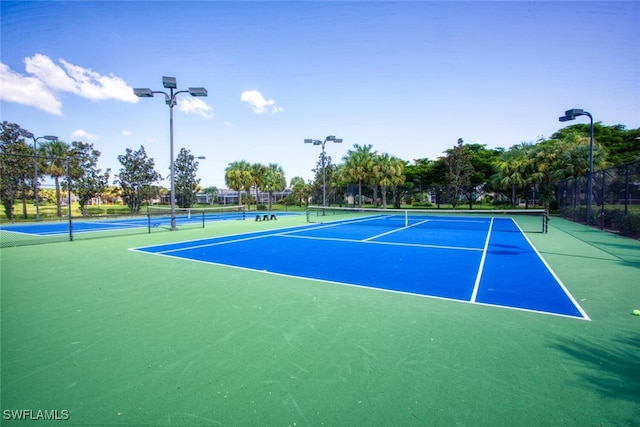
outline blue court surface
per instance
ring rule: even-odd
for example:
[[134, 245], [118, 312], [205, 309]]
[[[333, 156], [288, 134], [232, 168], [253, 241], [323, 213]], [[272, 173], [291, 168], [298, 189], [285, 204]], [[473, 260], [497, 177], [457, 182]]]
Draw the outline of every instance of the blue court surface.
[[140, 252], [326, 282], [516, 309], [589, 320], [590, 319], [511, 218], [468, 218], [461, 222], [444, 218], [423, 219], [416, 223], [409, 225], [386, 218], [371, 217], [235, 235], [131, 249]]

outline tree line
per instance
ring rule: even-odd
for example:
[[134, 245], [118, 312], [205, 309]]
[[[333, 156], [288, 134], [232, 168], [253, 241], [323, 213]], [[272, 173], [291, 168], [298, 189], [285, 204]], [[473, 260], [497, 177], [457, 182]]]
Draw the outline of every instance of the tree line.
[[[344, 204], [348, 202], [348, 196], [355, 197], [352, 202], [361, 206], [363, 201], [386, 208], [390, 196], [393, 207], [399, 207], [401, 203], [428, 206], [432, 195], [437, 206], [445, 203], [455, 208], [462, 203], [472, 208], [482, 196], [497, 204], [508, 204], [515, 207], [520, 200], [527, 205], [533, 201], [548, 208], [556, 199], [557, 184], [560, 180], [588, 174], [589, 168], [590, 133], [588, 124], [576, 124], [561, 129], [548, 138], [541, 138], [535, 142], [522, 142], [507, 148], [488, 148], [483, 144], [467, 144], [461, 137], [437, 159], [422, 158], [411, 161], [404, 161], [386, 153], [379, 153], [370, 145], [355, 145], [342, 159], [342, 164], [332, 164], [330, 156], [325, 164], [326, 184], [330, 203]], [[594, 129], [593, 166], [595, 170], [640, 159], [640, 129], [628, 129], [623, 125], [606, 126], [596, 122]], [[321, 200], [322, 190], [321, 160], [315, 168], [315, 178], [309, 185], [308, 192], [313, 200]]]
[[[83, 215], [87, 215], [87, 207], [93, 198], [112, 199], [120, 198], [134, 212], [138, 212], [143, 203], [167, 194], [167, 190], [157, 185], [163, 176], [155, 170], [154, 160], [148, 157], [143, 145], [137, 151], [127, 148], [125, 154], [117, 156], [122, 167], [114, 176], [114, 185], [109, 185], [109, 180], [113, 171], [98, 169], [98, 161], [101, 154], [92, 144], [74, 140], [71, 144], [58, 140], [47, 140], [34, 147], [24, 137], [30, 133], [16, 124], [3, 121], [0, 126], [0, 197], [6, 217], [12, 221], [15, 217], [14, 209], [17, 203], [22, 207], [21, 217], [27, 219], [27, 201], [35, 200], [35, 187], [47, 176], [53, 180], [55, 189], [55, 201], [58, 218], [62, 216], [63, 193], [73, 193]], [[188, 207], [194, 203], [195, 193], [200, 190], [200, 181], [196, 176], [198, 165], [196, 158], [185, 148], [181, 149], [175, 162], [177, 199], [182, 207]], [[36, 160], [38, 176], [35, 176]]]
[[[375, 151], [371, 144], [355, 144], [342, 159], [342, 163], [334, 164], [330, 156], [320, 157], [314, 169], [315, 178], [308, 182], [296, 176], [288, 183], [292, 194], [284, 201], [291, 204], [320, 203], [323, 192], [323, 165], [328, 203], [340, 204], [365, 202], [384, 207], [408, 203], [420, 206], [430, 204], [428, 195], [434, 195], [436, 205], [446, 203], [455, 207], [463, 203], [472, 208], [480, 195], [494, 194], [514, 206], [520, 200], [537, 202], [547, 206], [555, 199], [556, 183], [563, 179], [586, 174], [588, 170], [589, 144], [589, 124], [576, 124], [559, 130], [547, 139], [517, 144], [509, 148], [488, 148], [482, 144], [467, 144], [461, 137], [437, 159], [421, 158], [409, 162], [389, 154]], [[0, 198], [7, 218], [14, 220], [14, 206], [21, 205], [23, 218], [27, 217], [27, 202], [34, 199], [35, 178], [40, 182], [48, 175], [54, 182], [58, 217], [62, 215], [62, 193], [70, 191], [75, 195], [83, 215], [92, 198], [120, 198], [134, 212], [138, 212], [144, 203], [167, 195], [168, 190], [157, 185], [163, 176], [155, 170], [154, 160], [148, 156], [143, 146], [136, 150], [127, 148], [124, 154], [117, 156], [122, 167], [114, 175], [114, 186], [108, 185], [112, 170], [101, 171], [97, 165], [101, 153], [89, 143], [74, 141], [70, 144], [56, 140], [39, 143], [36, 153], [24, 136], [26, 131], [16, 124], [3, 121], [1, 125], [0, 142]], [[258, 191], [268, 192], [270, 210], [274, 193], [288, 188], [284, 170], [278, 163], [254, 164], [241, 160], [229, 163], [225, 171], [225, 185], [238, 192], [238, 204], [249, 203], [258, 199]], [[605, 126], [597, 122], [594, 127], [594, 169], [639, 159], [640, 154], [640, 129], [628, 129], [623, 125]], [[174, 163], [176, 202], [179, 207], [190, 207], [196, 202], [195, 196], [200, 190], [215, 198], [217, 187], [202, 188], [197, 177], [198, 161], [188, 150], [182, 147]], [[36, 158], [38, 175], [34, 177]], [[240, 195], [245, 191], [245, 201]]]

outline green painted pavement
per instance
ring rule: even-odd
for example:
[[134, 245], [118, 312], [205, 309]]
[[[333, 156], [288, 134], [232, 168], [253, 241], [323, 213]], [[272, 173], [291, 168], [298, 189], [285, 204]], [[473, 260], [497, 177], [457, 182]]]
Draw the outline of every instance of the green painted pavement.
[[[592, 319], [587, 321], [289, 278], [132, 252], [128, 248], [304, 223], [304, 217], [284, 217], [276, 223], [230, 222], [199, 229], [1, 249], [1, 425], [217, 425], [238, 426], [341, 425], [520, 426], [537, 425], [591, 426], [638, 425], [640, 421], [640, 318], [630, 313], [640, 306], [640, 243], [553, 218], [548, 234], [528, 233], [528, 237]], [[68, 411], [68, 419], [50, 422], [6, 420], [11, 410]], [[400, 281], [404, 267], [390, 260], [388, 268], [397, 269]]]

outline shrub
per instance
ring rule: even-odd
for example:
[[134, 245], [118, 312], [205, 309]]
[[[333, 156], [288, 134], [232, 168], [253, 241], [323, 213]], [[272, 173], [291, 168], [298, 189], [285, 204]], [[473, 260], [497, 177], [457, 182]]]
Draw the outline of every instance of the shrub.
[[417, 202], [419, 201], [415, 201], [410, 204], [414, 207], [431, 207], [433, 206], [429, 201]]

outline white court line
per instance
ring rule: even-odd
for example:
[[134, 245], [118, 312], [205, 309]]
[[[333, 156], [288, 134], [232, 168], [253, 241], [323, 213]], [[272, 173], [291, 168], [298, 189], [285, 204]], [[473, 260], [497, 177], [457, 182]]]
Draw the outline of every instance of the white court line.
[[582, 315], [585, 320], [592, 321], [586, 312], [575, 299], [573, 296], [561, 280], [556, 274], [527, 236], [521, 229], [517, 222], [512, 220], [530, 246], [558, 283], [561, 287], [567, 296]]
[[[74, 224], [85, 224], [90, 226], [94, 226], [94, 228], [90, 230], [105, 230], [109, 228], [107, 227], [114, 226], [118, 226], [130, 228], [136, 228], [147, 227], [148, 225], [147, 223], [135, 222], [106, 222], [102, 223], [96, 222], [75, 222]], [[96, 224], [102, 225], [97, 227], [96, 228]]]
[[488, 250], [491, 233], [493, 225], [493, 217], [491, 220], [488, 231], [480, 263], [473, 290], [471, 297], [470, 302], [475, 303], [479, 289], [479, 287], [486, 258]]
[[18, 235], [33, 236], [42, 236], [46, 234], [34, 233], [30, 233], [18, 231], [8, 230], [0, 228], [0, 232], [1, 231], [5, 233], [9, 233]]

